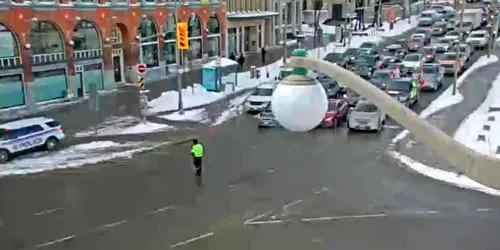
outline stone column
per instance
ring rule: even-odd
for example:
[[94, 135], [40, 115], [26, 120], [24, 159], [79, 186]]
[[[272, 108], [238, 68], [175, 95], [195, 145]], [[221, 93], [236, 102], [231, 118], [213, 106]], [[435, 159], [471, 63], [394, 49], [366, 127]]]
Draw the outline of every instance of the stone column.
[[240, 52], [240, 26], [237, 25], [235, 26], [236, 30], [236, 54], [239, 54]]
[[65, 48], [65, 52], [67, 63], [67, 75], [68, 85], [67, 90], [74, 96], [70, 99], [73, 99], [77, 97], [77, 90], [75, 80], [75, 62], [73, 46], [73, 45], [69, 43], [73, 42], [72, 40], [72, 32], [66, 32], [66, 33], [64, 37]]

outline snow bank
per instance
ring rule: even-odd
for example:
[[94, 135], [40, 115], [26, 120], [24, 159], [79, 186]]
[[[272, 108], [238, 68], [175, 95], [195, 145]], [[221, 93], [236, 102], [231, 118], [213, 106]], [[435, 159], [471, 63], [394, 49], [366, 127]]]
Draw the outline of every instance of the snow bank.
[[455, 186], [467, 189], [475, 190], [481, 192], [492, 195], [500, 196], [500, 191], [483, 185], [471, 179], [464, 175], [442, 170], [437, 168], [429, 167], [404, 155], [394, 151], [390, 151], [389, 153], [392, 157], [405, 166], [417, 172], [418, 173], [436, 180], [442, 181]]
[[103, 122], [97, 125], [97, 135], [95, 128], [91, 127], [84, 131], [79, 132], [74, 135], [76, 137], [101, 136], [125, 135], [132, 134], [141, 134], [157, 132], [161, 131], [174, 130], [175, 128], [171, 126], [165, 124], [161, 124], [149, 122], [143, 123], [139, 118], [130, 116], [114, 116], [107, 119]]
[[[223, 93], [213, 92], [208, 91], [199, 84], [194, 84], [193, 87], [189, 86], [182, 90], [182, 96], [184, 108], [188, 108], [202, 105], [213, 102], [223, 97], [224, 95]], [[150, 106], [149, 112], [155, 113], [169, 111], [173, 111], [178, 109], [178, 91], [166, 91], [161, 94], [161, 96], [148, 102], [148, 106]]]
[[239, 64], [237, 62], [230, 59], [229, 58], [221, 57], [220, 60], [220, 65], [217, 65], [217, 59], [211, 61], [203, 65], [203, 67], [215, 67], [219, 66], [222, 67], [226, 67], [235, 65]]
[[[482, 104], [464, 120], [454, 135], [454, 139], [470, 148], [474, 149], [480, 153], [500, 158], [500, 156], [496, 154], [497, 147], [500, 146], [500, 112], [488, 112], [490, 107], [497, 107], [500, 103], [500, 73], [492, 84], [492, 85], [486, 98]], [[477, 141], [479, 135], [485, 135], [485, 141]], [[490, 125], [490, 131], [486, 131], [483, 129], [483, 125]], [[488, 121], [488, 116], [492, 116], [495, 117], [495, 121]]]

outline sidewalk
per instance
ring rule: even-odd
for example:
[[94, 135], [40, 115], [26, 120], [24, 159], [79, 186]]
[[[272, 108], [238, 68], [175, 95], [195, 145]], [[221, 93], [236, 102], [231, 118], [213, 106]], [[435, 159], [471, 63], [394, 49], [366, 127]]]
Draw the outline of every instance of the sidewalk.
[[[440, 110], [431, 115], [427, 119], [434, 125], [453, 138], [455, 133], [463, 121], [482, 104], [488, 94], [493, 82], [496, 78], [500, 71], [500, 61], [496, 62], [477, 69], [469, 74], [458, 89], [458, 92], [463, 96], [463, 100], [456, 104]], [[430, 151], [423, 144], [418, 142], [418, 138], [414, 138], [410, 135], [396, 143], [394, 150], [428, 166], [441, 169], [447, 171], [459, 173], [457, 170], [441, 157]], [[500, 58], [500, 51], [497, 50], [493, 53]]]

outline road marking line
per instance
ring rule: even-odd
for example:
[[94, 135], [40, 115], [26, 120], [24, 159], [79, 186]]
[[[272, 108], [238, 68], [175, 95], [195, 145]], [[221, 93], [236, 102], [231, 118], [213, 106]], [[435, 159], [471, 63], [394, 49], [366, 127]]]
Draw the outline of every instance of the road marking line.
[[438, 214], [441, 212], [434, 210], [427, 210], [429, 211], [425, 211], [425, 213], [430, 214]]
[[481, 212], [488, 212], [492, 210], [488, 208], [487, 208], [477, 208], [476, 211]]
[[251, 218], [244, 221], [244, 224], [247, 224], [256, 220], [258, 220], [264, 217], [271, 215], [272, 213], [273, 212], [269, 211], [268, 212], [261, 214]]
[[48, 214], [56, 212], [63, 210], [63, 208], [54, 208], [50, 209], [48, 209], [38, 212], [32, 214], [35, 216], [39, 216]]
[[196, 241], [209, 237], [216, 235], [212, 232], [210, 232], [205, 234], [204, 234], [187, 240], [182, 242], [177, 243], [170, 246], [170, 248], [175, 248], [177, 247], [186, 245], [195, 241]]
[[319, 195], [320, 194], [328, 191], [329, 189], [328, 187], [324, 187], [320, 189], [313, 192], [315, 195]]
[[175, 207], [173, 206], [166, 206], [161, 208], [148, 212], [148, 214], [155, 214], [163, 212], [169, 210], [171, 210]]
[[42, 248], [50, 246], [67, 241], [68, 241], [76, 237], [76, 235], [71, 235], [66, 237], [65, 237], [48, 242], [36, 245], [35, 248]]
[[283, 209], [286, 210], [293, 206], [297, 205], [303, 202], [303, 200], [301, 199], [297, 200], [296, 200], [289, 203], [283, 206]]
[[103, 225], [99, 228], [103, 229], [107, 229], [121, 225], [127, 222], [127, 220], [125, 219], [123, 220], [122, 220], [111, 223]]
[[369, 214], [363, 215], [343, 216], [334, 216], [326, 217], [306, 218], [302, 218], [301, 221], [304, 222], [326, 221], [331, 220], [353, 219], [375, 218], [384, 217], [388, 216], [387, 214], [383, 213], [379, 214]]
[[252, 221], [245, 224], [248, 225], [255, 225], [272, 224], [277, 224], [285, 222], [282, 220], [267, 220], [265, 221]]

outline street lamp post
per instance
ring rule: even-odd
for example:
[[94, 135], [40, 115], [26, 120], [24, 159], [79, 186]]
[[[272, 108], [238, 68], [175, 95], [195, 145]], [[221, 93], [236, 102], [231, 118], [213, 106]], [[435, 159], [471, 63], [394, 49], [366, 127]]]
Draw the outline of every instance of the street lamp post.
[[321, 0], [315, 0], [314, 3], [314, 30], [313, 39], [314, 37], [313, 44], [315, 49], [317, 46], [318, 35], [319, 21], [319, 16], [320, 16], [318, 12], [322, 9], [323, 3], [323, 1]]
[[458, 68], [460, 64], [460, 59], [459, 40], [457, 39], [456, 41], [455, 39], [456, 57], [454, 67], [454, 78], [453, 83], [452, 94], [453, 96], [456, 95], [456, 91], [458, 78]]
[[460, 39], [462, 42], [465, 38], [465, 36], [463, 28], [463, 18], [465, 6], [465, 0], [459, 0], [460, 8], [461, 9], [460, 12], [459, 23], [460, 35]]

